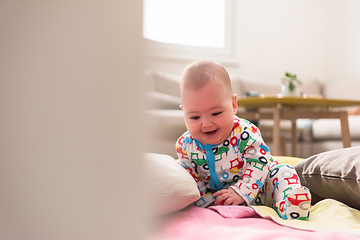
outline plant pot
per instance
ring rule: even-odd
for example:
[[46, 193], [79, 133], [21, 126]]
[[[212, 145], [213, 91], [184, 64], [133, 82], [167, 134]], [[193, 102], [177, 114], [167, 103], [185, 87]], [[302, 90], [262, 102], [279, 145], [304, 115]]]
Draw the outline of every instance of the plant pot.
[[291, 89], [290, 88], [288, 83], [286, 84], [282, 84], [281, 88], [281, 92], [282, 96], [294, 96], [298, 97], [301, 96], [299, 89], [297, 85], [295, 85], [295, 88]]

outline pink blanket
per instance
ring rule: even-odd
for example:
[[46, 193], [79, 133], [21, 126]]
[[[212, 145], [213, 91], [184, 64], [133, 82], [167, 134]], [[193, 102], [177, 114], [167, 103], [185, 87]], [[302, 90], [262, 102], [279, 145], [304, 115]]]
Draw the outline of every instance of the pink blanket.
[[162, 226], [148, 236], [148, 240], [165, 240], [172, 239], [177, 240], [197, 239], [195, 240], [222, 239], [230, 240], [241, 239], [293, 239], [320, 240], [318, 239], [335, 240], [350, 240], [355, 239], [360, 240], [359, 236], [341, 233], [337, 233], [322, 231], [309, 231], [296, 229], [278, 224], [271, 220], [262, 218], [252, 208], [243, 206], [217, 206], [206, 209], [197, 207], [190, 207], [166, 217], [163, 221]]

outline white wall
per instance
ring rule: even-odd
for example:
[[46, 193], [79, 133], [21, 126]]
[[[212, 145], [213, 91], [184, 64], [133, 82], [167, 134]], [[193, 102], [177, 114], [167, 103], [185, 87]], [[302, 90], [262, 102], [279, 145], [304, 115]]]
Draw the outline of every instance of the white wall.
[[0, 239], [32, 239], [36, 240], [63, 239], [142, 239], [144, 223], [141, 181], [142, 168], [139, 135], [145, 138], [141, 131], [141, 104], [143, 63], [142, 46], [142, 1], [103, 1], [91, 0], [61, 1], [16, 1], [0, 1], [0, 207]]
[[285, 71], [289, 71], [298, 74], [299, 78], [321, 77], [325, 69], [325, 65], [324, 61], [327, 47], [323, 45], [327, 35], [326, 14], [327, 5], [326, 1], [314, 0], [296, 1], [275, 0], [277, 1], [242, 1], [238, 4], [237, 33], [237, 41], [239, 48], [237, 54], [240, 60], [240, 65], [236, 72], [251, 78], [262, 80], [277, 81], [284, 75]]
[[360, 70], [359, 66], [360, 58], [360, 18], [359, 14], [360, 8], [360, 2], [355, 0], [349, 0], [343, 1], [337, 0], [333, 0], [334, 3], [329, 10], [329, 16], [328, 14], [329, 24], [333, 27], [329, 39], [332, 39], [332, 45], [328, 48], [332, 49], [333, 54], [330, 59], [329, 70], [329, 74], [333, 74], [328, 78], [335, 81], [338, 80], [348, 80], [360, 81]]
[[[357, 66], [360, 59], [360, 24], [360, 17], [358, 13], [360, 9], [360, 3], [356, 0], [309, 0], [299, 1], [277, 0], [273, 1], [259, 0], [253, 1], [235, 0], [235, 43], [234, 56], [239, 60], [234, 64], [224, 64], [232, 75], [240, 75], [251, 79], [265, 81], [279, 81], [286, 71], [296, 73], [301, 80], [317, 78], [323, 81], [350, 80], [360, 81], [360, 70]], [[180, 74], [188, 61], [154, 59], [149, 67], [155, 69], [166, 71], [176, 74]]]

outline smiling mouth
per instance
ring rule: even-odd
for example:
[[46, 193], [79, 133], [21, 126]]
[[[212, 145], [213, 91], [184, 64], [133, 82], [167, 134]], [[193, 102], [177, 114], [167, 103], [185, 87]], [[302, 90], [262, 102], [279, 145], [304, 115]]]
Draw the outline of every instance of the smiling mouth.
[[207, 135], [211, 135], [217, 132], [218, 129], [215, 130], [207, 132], [203, 132]]

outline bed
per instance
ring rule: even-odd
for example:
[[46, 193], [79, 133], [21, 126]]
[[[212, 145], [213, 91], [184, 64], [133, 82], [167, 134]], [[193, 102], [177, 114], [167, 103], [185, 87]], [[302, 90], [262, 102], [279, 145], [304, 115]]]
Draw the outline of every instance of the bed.
[[149, 203], [151, 227], [146, 239], [151, 240], [180, 239], [184, 240], [189, 239], [243, 239], [247, 238], [266, 239], [345, 239], [343, 240], [360, 239], [360, 146], [326, 152], [304, 159], [285, 157], [274, 157], [274, 160], [294, 166], [303, 184], [309, 188], [313, 197], [310, 217], [309, 221], [289, 220], [282, 220], [272, 208], [261, 206], [214, 206], [207, 208], [201, 208], [190, 205], [200, 197], [196, 184], [188, 172], [178, 165], [175, 159], [167, 155], [153, 154], [146, 154], [145, 159], [148, 171], [147, 188], [149, 192]]

